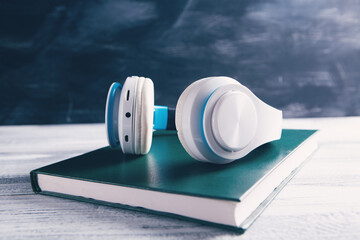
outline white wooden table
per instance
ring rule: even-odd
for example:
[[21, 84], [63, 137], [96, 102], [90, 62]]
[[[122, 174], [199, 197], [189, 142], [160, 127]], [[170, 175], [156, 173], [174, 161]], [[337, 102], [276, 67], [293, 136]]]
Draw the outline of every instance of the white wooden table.
[[106, 140], [103, 124], [56, 125], [36, 126], [0, 126], [0, 239], [115, 239], [203, 239], [313, 239], [360, 239], [360, 117], [351, 117], [347, 118], [299, 119], [285, 119], [284, 128], [317, 128], [321, 130], [318, 136], [319, 148], [312, 158], [289, 183], [255, 222], [242, 236], [232, 232], [185, 221], [143, 213], [70, 200], [33, 194], [30, 184], [29, 175], [30, 170], [79, 154], [105, 146]]

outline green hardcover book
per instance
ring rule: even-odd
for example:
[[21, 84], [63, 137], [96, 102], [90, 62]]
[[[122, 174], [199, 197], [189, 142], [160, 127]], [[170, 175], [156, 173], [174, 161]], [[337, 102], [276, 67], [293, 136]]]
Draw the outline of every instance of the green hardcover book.
[[50, 165], [31, 171], [31, 179], [33, 190], [37, 193], [120, 207], [173, 216], [215, 225], [242, 232], [250, 225], [317, 147], [316, 140], [312, 137], [316, 130], [283, 130], [281, 140], [266, 144], [253, 151], [244, 158], [227, 165], [215, 165], [196, 161], [189, 156], [180, 144], [175, 132], [158, 132], [154, 134], [152, 147], [149, 154], [142, 156], [124, 155], [120, 149], [114, 149], [106, 147]]

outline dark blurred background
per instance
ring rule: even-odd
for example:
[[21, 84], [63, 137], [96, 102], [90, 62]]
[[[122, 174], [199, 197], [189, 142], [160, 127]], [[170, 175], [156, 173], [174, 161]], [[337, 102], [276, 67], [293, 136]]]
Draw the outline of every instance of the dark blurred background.
[[249, 88], [264, 101], [284, 111], [284, 117], [315, 117], [360, 115], [360, 0], [320, 0], [314, 1], [290, 0], [196, 1], [173, 0], [169, 1], [124, 1], [110, 0], [106, 1], [90, 0], [84, 1], [62, 0], [14, 0], [8, 1], [0, 0], [0, 125], [25, 124], [74, 123], [103, 122], [106, 96], [108, 88], [113, 81], [123, 82], [128, 75], [138, 75], [150, 77], [154, 81], [156, 104], [175, 106], [180, 93], [190, 83], [200, 78], [216, 75], [226, 75], [236, 79]]

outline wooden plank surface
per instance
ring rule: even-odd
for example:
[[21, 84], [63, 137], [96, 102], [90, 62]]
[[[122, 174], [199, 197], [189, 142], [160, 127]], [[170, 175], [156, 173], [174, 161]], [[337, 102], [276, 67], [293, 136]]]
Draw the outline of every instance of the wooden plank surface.
[[136, 239], [288, 239], [360, 239], [360, 117], [350, 117], [348, 118], [298, 119], [286, 119], [283, 126], [287, 128], [317, 128], [322, 130], [318, 133], [319, 148], [303, 168], [289, 183], [255, 222], [243, 235], [195, 223], [143, 213], [52, 197], [32, 194], [28, 171], [54, 162], [107, 145], [103, 124], [59, 125], [37, 126], [0, 126], [0, 239], [33, 239], [46, 238], [69, 239], [111, 239], [115, 238]]

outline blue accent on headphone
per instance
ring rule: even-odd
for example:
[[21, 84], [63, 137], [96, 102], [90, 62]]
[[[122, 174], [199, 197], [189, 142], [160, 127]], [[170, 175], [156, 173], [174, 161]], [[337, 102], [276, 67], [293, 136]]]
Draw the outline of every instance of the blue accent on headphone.
[[213, 94], [218, 88], [214, 89], [216, 90], [213, 90], [206, 100], [203, 108], [202, 111], [201, 120], [200, 118], [201, 123], [199, 124], [201, 124], [201, 128], [203, 140], [204, 140], [206, 144], [213, 153], [217, 155], [211, 148], [205, 136], [204, 126], [203, 124], [204, 120], [203, 122], [205, 111], [205, 109], [207, 105], [210, 98]]
[[158, 130], [163, 130], [167, 129], [168, 119], [168, 107], [166, 106], [156, 106], [155, 104], [154, 109], [154, 122], [153, 129]]
[[116, 82], [111, 86], [111, 88], [109, 91], [108, 107], [107, 112], [107, 131], [109, 142], [111, 147], [117, 147], [119, 144], [119, 139], [116, 139], [115, 135], [118, 134], [118, 131], [114, 132], [114, 105], [117, 104], [117, 112], [118, 110], [118, 103], [115, 103], [115, 99], [117, 94], [121, 94], [117, 92], [122, 90], [122, 86], [120, 83]]

